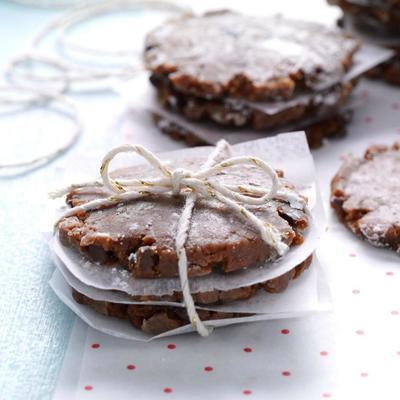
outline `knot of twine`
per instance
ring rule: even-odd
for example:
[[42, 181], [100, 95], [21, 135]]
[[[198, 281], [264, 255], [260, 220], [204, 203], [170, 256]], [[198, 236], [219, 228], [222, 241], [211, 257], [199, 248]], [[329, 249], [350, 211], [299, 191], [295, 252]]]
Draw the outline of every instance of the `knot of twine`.
[[[278, 195], [290, 197], [288, 193], [279, 190], [279, 179], [275, 170], [261, 159], [254, 157], [242, 156], [225, 158], [223, 152], [230, 154], [230, 145], [225, 141], [220, 141], [201, 168], [196, 172], [180, 168], [172, 170], [153, 153], [140, 145], [124, 145], [114, 148], [105, 155], [100, 170], [103, 185], [114, 194], [106, 199], [97, 199], [76, 207], [72, 208], [62, 215], [60, 219], [85, 211], [96, 209], [101, 207], [135, 199], [151, 194], [159, 194], [168, 193], [185, 196], [185, 203], [178, 224], [175, 242], [178, 264], [179, 275], [184, 302], [190, 322], [195, 330], [202, 336], [208, 336], [211, 331], [211, 327], [206, 327], [199, 317], [189, 288], [188, 271], [188, 263], [185, 246], [188, 235], [192, 213], [197, 198], [216, 199], [227, 206], [257, 229], [263, 241], [276, 250], [279, 255], [283, 255], [289, 248], [282, 240], [280, 232], [270, 224], [264, 222], [244, 206], [247, 205], [264, 205]], [[146, 180], [136, 179], [113, 179], [109, 172], [109, 166], [114, 157], [121, 153], [136, 153], [147, 161], [162, 177]], [[253, 165], [262, 170], [272, 181], [271, 187], [267, 189], [244, 185], [226, 185], [210, 179], [225, 170], [237, 165]], [[73, 186], [78, 187], [88, 186], [94, 184], [100, 185], [99, 181]], [[54, 195], [58, 196], [69, 191], [65, 190]], [[222, 162], [215, 162], [219, 158], [223, 158]]]

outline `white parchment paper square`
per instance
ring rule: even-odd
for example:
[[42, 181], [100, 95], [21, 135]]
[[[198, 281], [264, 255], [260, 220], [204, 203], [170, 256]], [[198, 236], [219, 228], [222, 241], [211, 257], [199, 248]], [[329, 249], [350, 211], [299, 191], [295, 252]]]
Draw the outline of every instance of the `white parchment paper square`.
[[[292, 291], [291, 284], [285, 292], [277, 294], [260, 293], [261, 299], [264, 299], [264, 309], [255, 315], [242, 317], [209, 321], [204, 321], [207, 326], [219, 327], [257, 321], [305, 316], [317, 312], [326, 311], [331, 308], [330, 294], [328, 286], [318, 261], [316, 257], [309, 271], [304, 272], [296, 281]], [[157, 335], [149, 335], [133, 327], [129, 321], [104, 316], [96, 312], [90, 307], [76, 303], [72, 297], [71, 288], [59, 270], [55, 270], [50, 283], [52, 288], [60, 299], [91, 327], [107, 334], [121, 338], [134, 340], [145, 341], [192, 332], [192, 326], [188, 325]], [[230, 308], [229, 304], [223, 307]]]

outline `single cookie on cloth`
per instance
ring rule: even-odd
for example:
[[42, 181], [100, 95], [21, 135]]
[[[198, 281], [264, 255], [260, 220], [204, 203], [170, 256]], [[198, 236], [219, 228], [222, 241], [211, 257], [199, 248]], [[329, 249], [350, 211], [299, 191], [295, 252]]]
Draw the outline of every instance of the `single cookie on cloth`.
[[[348, 118], [341, 117], [349, 114], [347, 104], [357, 81], [357, 75], [347, 80], [347, 74], [354, 64], [353, 58], [360, 47], [359, 41], [337, 29], [325, 27], [321, 24], [285, 18], [281, 16], [255, 17], [226, 10], [206, 13], [199, 16], [189, 15], [165, 23], [148, 34], [145, 41], [144, 62], [150, 73], [150, 81], [157, 90], [159, 106], [179, 117], [198, 124], [212, 122], [214, 129], [238, 137], [241, 127], [256, 131], [265, 136], [290, 131], [305, 129], [312, 148], [318, 147], [324, 138], [343, 135]], [[201, 136], [195, 128], [185, 135], [178, 135], [177, 130], [161, 129], [165, 133], [190, 143]], [[320, 130], [316, 135], [308, 134], [311, 130], [319, 128], [324, 123], [329, 124], [329, 128]], [[200, 138], [197, 143], [216, 143], [218, 139], [205, 141]], [[185, 127], [175, 122], [181, 130]], [[242, 141], [248, 140], [244, 133]], [[335, 123], [340, 117], [342, 123]]]
[[378, 247], [389, 247], [400, 254], [400, 148], [398, 142], [391, 147], [385, 146], [372, 146], [366, 150], [363, 158], [351, 158], [346, 160], [332, 181], [331, 186], [331, 204], [341, 221], [346, 225], [358, 236], [366, 240], [371, 244]]
[[[61, 266], [56, 262], [66, 281], [73, 289], [73, 297], [78, 303], [90, 306], [101, 314], [129, 320], [135, 327], [149, 333], [156, 334], [190, 323], [201, 335], [208, 336], [209, 330], [201, 320], [209, 320], [242, 317], [255, 312], [214, 312], [203, 307], [254, 300], [258, 304], [260, 296], [268, 296], [285, 291], [291, 281], [300, 276], [310, 265], [315, 247], [311, 247], [296, 253], [296, 248], [302, 248], [304, 241], [318, 235], [307, 206], [307, 198], [299, 193], [295, 186], [287, 180], [281, 170], [276, 170], [260, 158], [249, 156], [234, 156], [228, 143], [221, 141], [206, 157], [198, 155], [165, 162], [140, 145], [124, 145], [107, 152], [100, 169], [101, 179], [71, 186], [55, 195], [65, 195], [69, 208], [59, 218], [54, 239], [57, 244], [52, 249]], [[109, 173], [109, 163], [120, 153], [135, 153], [147, 160], [147, 165], [136, 165]], [[284, 258], [294, 260], [285, 265]]]

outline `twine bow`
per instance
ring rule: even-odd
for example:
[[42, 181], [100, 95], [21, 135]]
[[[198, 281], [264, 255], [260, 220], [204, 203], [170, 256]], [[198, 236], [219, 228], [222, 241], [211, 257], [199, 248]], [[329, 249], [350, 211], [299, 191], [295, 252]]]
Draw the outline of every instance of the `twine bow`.
[[[230, 157], [220, 162], [215, 162], [223, 153], [231, 150], [228, 142], [220, 141], [203, 166], [196, 172], [180, 168], [172, 170], [150, 151], [139, 145], [123, 145], [116, 148], [107, 153], [103, 160], [100, 170], [102, 182], [106, 188], [115, 194], [105, 199], [97, 199], [68, 210], [60, 219], [70, 216], [82, 211], [97, 209], [101, 207], [135, 199], [151, 194], [157, 194], [168, 193], [185, 196], [185, 203], [178, 223], [175, 244], [178, 261], [178, 267], [183, 297], [189, 318], [193, 327], [201, 336], [208, 336], [212, 329], [206, 327], [198, 316], [190, 290], [188, 276], [188, 263], [185, 246], [188, 235], [192, 213], [197, 198], [216, 199], [230, 208], [256, 228], [264, 242], [275, 249], [280, 256], [288, 250], [288, 246], [283, 242], [279, 231], [270, 224], [264, 222], [243, 205], [264, 205], [276, 196], [291, 196], [283, 190], [279, 190], [279, 179], [274, 169], [259, 158], [242, 156], [236, 157]], [[109, 173], [109, 166], [114, 157], [121, 153], [136, 153], [147, 161], [162, 177], [145, 180], [137, 179], [112, 179]], [[211, 179], [221, 172], [234, 166], [244, 164], [253, 165], [265, 172], [270, 178], [272, 183], [269, 189], [243, 185], [231, 185], [223, 184]], [[89, 186], [94, 184], [101, 185], [99, 181], [74, 186], [78, 187]], [[57, 197], [67, 191], [55, 193]]]

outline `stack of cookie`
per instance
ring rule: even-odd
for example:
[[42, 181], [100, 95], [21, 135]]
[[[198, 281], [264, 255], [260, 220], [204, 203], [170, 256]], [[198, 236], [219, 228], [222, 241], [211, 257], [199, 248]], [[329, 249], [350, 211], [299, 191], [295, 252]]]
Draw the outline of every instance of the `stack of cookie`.
[[[280, 16], [264, 17], [251, 17], [228, 11], [209, 12], [201, 16], [186, 16], [166, 23], [148, 34], [145, 44], [144, 58], [146, 66], [151, 75], [150, 80], [157, 90], [160, 103], [162, 107], [189, 121], [210, 122], [222, 130], [236, 132], [245, 128], [271, 135], [278, 132], [305, 129], [310, 147], [318, 147], [324, 138], [343, 134], [349, 117], [347, 103], [356, 83], [356, 79], [349, 79], [347, 74], [353, 65], [353, 57], [359, 48], [359, 42], [338, 30], [314, 23], [284, 18]], [[163, 131], [175, 137], [182, 137], [193, 142], [197, 132], [187, 132], [174, 121], [166, 121], [165, 116], [158, 115], [158, 122]]]
[[[222, 142], [214, 149], [192, 149], [191, 155], [164, 161], [140, 146], [123, 146], [107, 153], [101, 168], [102, 180], [71, 186], [65, 191], [68, 208], [59, 220], [52, 247], [56, 263], [72, 290], [74, 301], [84, 306], [77, 313], [86, 314], [87, 305], [101, 315], [127, 320], [137, 329], [153, 335], [190, 325], [202, 335], [207, 335], [210, 329], [203, 321], [244, 318], [254, 314], [263, 314], [265, 299], [286, 290], [291, 281], [301, 276], [310, 265], [320, 231], [314, 221], [316, 208], [314, 204], [310, 213], [306, 197], [284, 177], [284, 171], [272, 169], [264, 160], [251, 154], [235, 156], [227, 142]], [[120, 169], [109, 175], [108, 165], [115, 154], [133, 152], [143, 156], [149, 164]], [[295, 133], [284, 141], [289, 161], [292, 153], [306, 148], [304, 136]], [[269, 143], [255, 142], [254, 146], [265, 148]]]
[[329, 0], [329, 4], [338, 5], [342, 10], [344, 15], [343, 22], [343, 26], [350, 32], [360, 35], [363, 40], [389, 48], [394, 50], [397, 54], [388, 61], [370, 71], [369, 76], [386, 80], [389, 84], [400, 85], [400, 0]]

